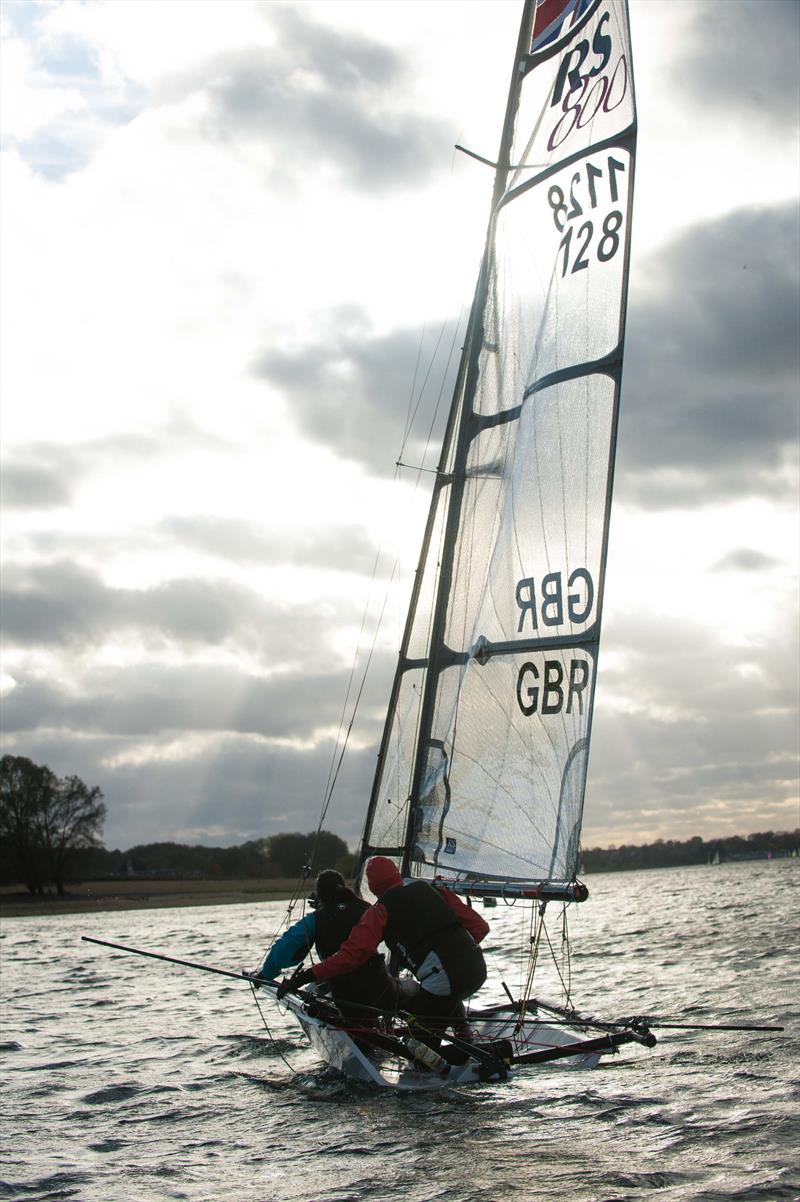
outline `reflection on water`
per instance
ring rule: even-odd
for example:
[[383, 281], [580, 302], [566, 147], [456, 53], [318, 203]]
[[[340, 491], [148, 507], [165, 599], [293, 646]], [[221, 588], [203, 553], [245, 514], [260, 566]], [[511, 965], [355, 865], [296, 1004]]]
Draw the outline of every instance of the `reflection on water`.
[[[264, 1002], [263, 1021], [245, 984], [80, 943], [81, 933], [232, 969], [253, 966], [284, 915], [284, 903], [7, 919], [2, 930], [2, 1134], [6, 1155], [0, 1199], [77, 1199], [83, 1202], [276, 1198], [280, 1202], [355, 1202], [393, 1199], [489, 1202], [507, 1198], [540, 1202], [619, 1202], [642, 1198], [779, 1202], [800, 1197], [797, 1163], [798, 1028], [796, 899], [800, 877], [796, 860], [591, 876], [589, 903], [569, 909], [574, 1000], [582, 1009], [609, 1017], [641, 1013], [699, 1021], [782, 1023], [785, 1035], [664, 1032], [652, 1053], [634, 1044], [590, 1073], [545, 1065], [506, 1084], [462, 1088], [431, 1095], [402, 1095], [351, 1085], [320, 1064], [289, 1018]], [[500, 978], [518, 992], [531, 933], [520, 907], [488, 910], [490, 983], [480, 1001], [501, 1000]], [[552, 965], [543, 965], [536, 992], [557, 999], [559, 983]]]

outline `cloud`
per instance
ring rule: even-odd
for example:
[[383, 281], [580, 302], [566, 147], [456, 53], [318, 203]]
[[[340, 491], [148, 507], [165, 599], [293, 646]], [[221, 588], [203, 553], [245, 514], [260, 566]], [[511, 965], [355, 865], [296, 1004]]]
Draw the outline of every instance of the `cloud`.
[[8, 4], [3, 7], [9, 30], [3, 45], [3, 100], [5, 144], [14, 147], [34, 173], [56, 182], [84, 168], [112, 129], [131, 121], [142, 108], [145, 94], [128, 80], [103, 78], [96, 48], [59, 25], [59, 6]]
[[347, 677], [343, 670], [320, 671], [316, 665], [303, 672], [281, 672], [263, 677], [230, 667], [195, 663], [177, 667], [141, 663], [129, 668], [95, 669], [75, 677], [68, 688], [40, 676], [19, 683], [5, 701], [7, 731], [66, 728], [91, 734], [161, 738], [166, 734], [208, 732], [234, 732], [307, 742], [319, 729], [337, 725]]
[[407, 98], [409, 83], [403, 58], [392, 48], [351, 32], [345, 33], [315, 23], [297, 6], [270, 5], [269, 17], [278, 38], [277, 45], [229, 51], [203, 64], [202, 73], [171, 82], [165, 94], [172, 96], [176, 86], [202, 86], [211, 104], [206, 126], [209, 136], [247, 148], [250, 154], [259, 146], [269, 155], [271, 179], [283, 187], [292, 177], [297, 184], [330, 169], [356, 189], [374, 193], [408, 187], [416, 188], [441, 167], [440, 147], [450, 134], [443, 123], [421, 112], [414, 112]]
[[333, 569], [370, 576], [375, 566], [377, 547], [364, 530], [356, 527], [337, 527], [321, 529], [268, 529], [256, 523], [241, 519], [216, 517], [212, 515], [166, 517], [159, 527], [159, 532], [185, 549], [190, 548], [240, 565], [248, 563], [313, 565], [317, 570]]
[[744, 121], [758, 125], [760, 132], [781, 138], [797, 127], [800, 86], [800, 56], [796, 50], [800, 41], [800, 6], [792, 0], [704, 0], [696, 5], [696, 16], [674, 74], [674, 87], [702, 106], [705, 119], [723, 119], [727, 122]]
[[[103, 791], [108, 811], [104, 833], [104, 845], [121, 849], [160, 839], [219, 846], [286, 831], [312, 831], [318, 826], [333, 756], [333, 741], [323, 741], [311, 748], [275, 744], [255, 735], [232, 734], [195, 741], [185, 755], [177, 752], [167, 738], [141, 756], [138, 739], [49, 729], [29, 732], [19, 739], [9, 738], [5, 750], [49, 765], [60, 776], [75, 774]], [[354, 845], [361, 831], [374, 765], [374, 752], [353, 748], [348, 754], [325, 825]]]
[[[366, 464], [375, 473], [391, 473], [398, 455], [413, 466], [421, 466], [427, 453], [427, 466], [435, 466], [453, 388], [458, 355], [456, 324], [448, 321], [435, 331], [399, 330], [380, 335], [372, 333], [358, 310], [349, 309], [328, 315], [323, 338], [292, 350], [265, 349], [256, 357], [254, 374], [278, 388], [289, 401], [288, 408], [304, 437], [330, 447], [338, 453]], [[431, 427], [407, 441], [403, 433], [419, 402], [420, 393], [426, 386], [436, 411]], [[428, 363], [425, 376], [412, 381], [409, 367], [419, 361]]]
[[787, 826], [796, 825], [798, 749], [797, 640], [793, 614], [780, 614], [777, 636], [734, 647], [718, 632], [666, 618], [621, 616], [606, 629], [600, 662], [585, 822], [587, 846], [604, 841], [599, 831], [614, 832], [617, 842], [639, 843], [658, 834], [684, 838], [695, 831], [754, 830], [784, 821]]
[[684, 232], [639, 269], [640, 285], [631, 297], [622, 402], [617, 483], [621, 498], [646, 507], [697, 506], [738, 497], [759, 496], [792, 501], [796, 484], [798, 338], [800, 307], [797, 265], [800, 254], [797, 208], [794, 203], [743, 210]]
[[37, 463], [12, 462], [4, 464], [0, 473], [0, 502], [5, 509], [46, 509], [63, 507], [71, 502], [72, 490], [65, 478], [47, 466]]
[[115, 470], [127, 464], [152, 466], [154, 459], [169, 460], [195, 452], [234, 453], [238, 449], [232, 440], [209, 432], [178, 414], [150, 429], [130, 429], [104, 437], [72, 442], [37, 440], [8, 447], [0, 474], [4, 505], [16, 508], [52, 508], [72, 501], [78, 488], [88, 477], [108, 471], [111, 463]]
[[752, 573], [768, 570], [778, 565], [781, 561], [754, 548], [740, 547], [734, 549], [713, 565], [713, 571], [734, 571]]
[[[425, 391], [441, 402], [429, 450], [425, 432], [404, 443], [406, 418], [423, 388], [409, 379], [420, 349], [422, 313], [455, 311], [454, 287], [422, 283], [408, 234], [432, 264], [430, 211], [455, 133], [438, 114], [465, 111], [465, 140], [483, 151], [480, 114], [442, 82], [473, 46], [481, 17], [470, 11], [458, 55], [428, 54], [427, 32], [443, 9], [398, 36], [376, 6], [361, 6], [383, 42], [322, 25], [326, 6], [268, 5], [191, 5], [14, 5], [18, 96], [15, 149], [53, 180], [93, 156], [88, 168], [58, 187], [17, 172], [17, 296], [10, 389], [19, 393], [3, 483], [10, 518], [4, 616], [14, 682], [3, 709], [13, 750], [102, 786], [109, 808], [107, 839], [122, 846], [163, 836], [216, 843], [316, 825], [348, 674], [343, 659], [361, 615], [342, 570], [368, 575], [375, 553], [364, 527], [379, 523], [395, 458], [434, 466], [460, 343], [454, 321], [445, 325]], [[640, 616], [658, 608], [687, 618], [606, 626], [587, 813], [589, 828], [685, 834], [696, 816], [713, 833], [717, 805], [749, 830], [787, 803], [796, 731], [791, 628], [771, 627], [786, 576], [778, 569], [780, 540], [757, 535], [789, 498], [797, 371], [796, 209], [750, 208], [684, 231], [641, 267], [632, 285], [617, 484], [623, 532], [654, 517], [629, 510], [706, 506], [703, 547], [689, 515], [658, 514], [664, 543], [680, 528], [683, 556], [673, 576], [637, 580]], [[696, 170], [671, 170], [662, 139], [650, 140], [658, 240], [690, 213], [720, 212], [741, 196], [784, 195], [783, 175], [753, 169], [771, 132], [790, 144], [797, 5], [704, 3], [691, 7], [696, 37], [673, 74], [672, 93], [639, 81]], [[328, 825], [353, 839], [361, 826], [394, 656], [378, 653]], [[755, 494], [767, 501], [747, 526], [728, 527], [715, 504]], [[708, 148], [732, 119], [737, 123], [725, 165]], [[713, 596], [714, 630], [695, 626], [699, 597]], [[461, 182], [450, 210], [454, 228], [472, 204]], [[340, 301], [368, 296], [372, 315]], [[719, 637], [725, 625], [741, 633], [736, 647]], [[439, 329], [426, 331], [421, 361], [435, 344]], [[685, 145], [685, 106], [698, 141]], [[178, 404], [192, 419], [163, 419]]]
[[280, 663], [306, 661], [324, 652], [331, 654], [325, 640], [337, 617], [354, 619], [356, 605], [339, 608], [327, 602], [325, 626], [321, 623], [317, 599], [287, 607], [272, 602], [246, 586], [226, 580], [180, 578], [142, 589], [106, 587], [98, 574], [73, 562], [61, 562], [28, 566], [6, 565], [2, 624], [5, 640], [16, 646], [72, 649], [91, 648], [124, 633], [136, 633], [146, 645], [191, 649], [227, 646], [265, 655], [273, 667]]
[[[640, 266], [631, 295], [621, 417], [617, 489], [620, 499], [648, 508], [692, 507], [751, 496], [791, 501], [796, 485], [798, 342], [800, 311], [797, 264], [800, 253], [796, 205], [783, 204], [742, 210], [685, 231]], [[290, 349], [264, 349], [255, 360], [253, 372], [281, 392], [302, 434], [378, 471], [388, 471], [402, 443], [404, 419], [409, 407], [409, 364], [416, 361], [420, 345], [419, 331], [405, 330], [375, 335], [357, 309], [330, 312], [315, 341]], [[443, 399], [432, 443], [437, 451], [444, 415], [449, 406], [457, 351], [455, 323], [446, 323], [438, 343], [430, 388]], [[405, 462], [421, 463], [425, 444], [421, 438], [402, 452]]]

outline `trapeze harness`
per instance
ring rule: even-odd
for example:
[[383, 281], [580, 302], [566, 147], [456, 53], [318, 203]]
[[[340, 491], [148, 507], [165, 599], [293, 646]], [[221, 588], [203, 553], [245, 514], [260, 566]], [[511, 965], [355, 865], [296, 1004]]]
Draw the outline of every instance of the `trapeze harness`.
[[434, 887], [422, 880], [395, 887], [382, 895], [380, 900], [387, 912], [388, 920], [384, 935], [385, 943], [415, 975], [423, 991], [440, 998], [451, 997], [462, 999], [477, 991], [486, 979], [486, 968], [482, 952], [470, 934], [460, 923], [455, 913]]

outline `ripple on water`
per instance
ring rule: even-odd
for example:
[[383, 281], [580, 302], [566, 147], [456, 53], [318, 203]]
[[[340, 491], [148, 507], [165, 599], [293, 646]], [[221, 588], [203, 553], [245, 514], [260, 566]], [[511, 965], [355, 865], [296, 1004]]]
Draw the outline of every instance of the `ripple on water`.
[[80, 1197], [81, 1189], [90, 1179], [85, 1173], [59, 1173], [24, 1182], [0, 1181], [0, 1198], [15, 1199], [31, 1198], [38, 1202], [59, 1202], [63, 1199]]
[[697, 1176], [684, 1173], [659, 1171], [653, 1172], [631, 1173], [611, 1173], [604, 1176], [603, 1180], [613, 1187], [648, 1189], [664, 1189], [697, 1180]]
[[773, 1183], [766, 1185], [756, 1184], [746, 1185], [739, 1188], [729, 1188], [723, 1185], [722, 1189], [707, 1189], [693, 1195], [693, 1202], [797, 1202], [800, 1197], [800, 1179], [793, 1183]]
[[81, 1099], [85, 1104], [100, 1105], [111, 1103], [125, 1102], [146, 1092], [146, 1087], [136, 1083], [122, 1083], [101, 1088], [85, 1096]]
[[[711, 916], [698, 892], [700, 869], [598, 877], [591, 906], [581, 910], [576, 1004], [586, 1012], [672, 1014], [675, 1021], [775, 1022], [787, 1028], [783, 1037], [665, 1031], [651, 1055], [635, 1047], [592, 1072], [547, 1070], [518, 1074], [508, 1084], [452, 1089], [421, 1097], [350, 1084], [320, 1063], [290, 1019], [265, 1003], [266, 1032], [247, 986], [219, 988], [215, 979], [143, 963], [120, 980], [120, 958], [92, 952], [77, 941], [85, 919], [46, 917], [29, 928], [25, 919], [5, 925], [3, 985], [16, 995], [4, 1016], [5, 1105], [15, 1124], [0, 1202], [159, 1202], [266, 1199], [282, 1202], [493, 1202], [510, 1197], [525, 1202], [646, 1202], [796, 1202], [800, 1189], [789, 1168], [797, 1140], [791, 1091], [799, 1070], [794, 1036], [800, 1016], [789, 960], [774, 954], [766, 973], [763, 949], [780, 947], [793, 916], [786, 889], [746, 867], [716, 870], [727, 900]], [[255, 961], [254, 931], [278, 930], [286, 907], [266, 902], [253, 906], [204, 909], [201, 937], [196, 909], [99, 916], [98, 932], [135, 946], [158, 945], [164, 952], [231, 966]], [[517, 957], [516, 913], [490, 915], [497, 970], [517, 993], [525, 964]], [[751, 895], [747, 925], [726, 904], [736, 893]], [[672, 892], [672, 903], [644, 914], [645, 896]], [[558, 983], [544, 981], [537, 991], [558, 1001]], [[59, 993], [58, 1004], [42, 1006], [47, 992]]]

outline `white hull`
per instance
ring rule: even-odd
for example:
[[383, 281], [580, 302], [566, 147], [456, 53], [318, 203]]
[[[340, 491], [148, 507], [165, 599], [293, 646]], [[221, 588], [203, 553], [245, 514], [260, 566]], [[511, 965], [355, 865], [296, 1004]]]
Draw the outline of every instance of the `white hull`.
[[[325, 1062], [353, 1081], [399, 1090], [436, 1090], [447, 1086], [473, 1084], [481, 1080], [481, 1066], [474, 1061], [451, 1066], [446, 1078], [380, 1048], [368, 1053], [361, 1050], [350, 1035], [307, 1013], [301, 1001], [287, 997], [288, 1007], [305, 1033], [313, 1047]], [[572, 1044], [586, 1038], [586, 1031], [544, 1023], [535, 1015], [526, 1016], [520, 1030], [515, 1030], [516, 1020], [513, 1016], [469, 1021], [478, 1046], [500, 1038], [511, 1040], [516, 1055]], [[599, 1063], [601, 1053], [595, 1051], [545, 1063], [548, 1067], [579, 1069], [592, 1069]], [[525, 1069], [521, 1066], [507, 1070], [509, 1077]]]

